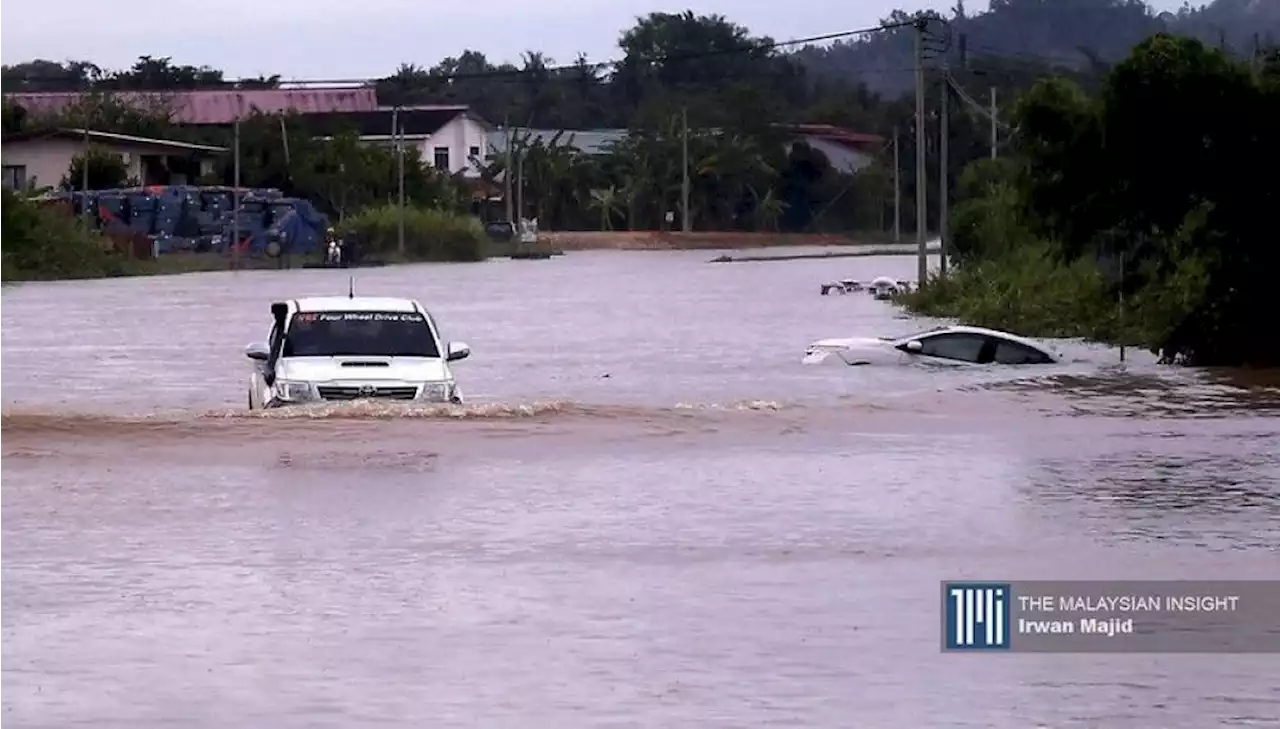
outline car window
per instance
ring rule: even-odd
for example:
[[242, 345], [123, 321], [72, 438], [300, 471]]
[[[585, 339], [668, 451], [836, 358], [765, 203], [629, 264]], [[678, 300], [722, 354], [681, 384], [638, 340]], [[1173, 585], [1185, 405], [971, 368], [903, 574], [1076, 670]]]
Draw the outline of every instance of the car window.
[[994, 362], [1007, 365], [1040, 364], [1052, 362], [1044, 353], [1016, 342], [997, 339], [994, 354]]
[[922, 346], [920, 354], [938, 358], [978, 363], [987, 339], [980, 335], [964, 333], [941, 333], [920, 339]]
[[280, 329], [278, 324], [273, 321], [271, 329], [267, 339], [266, 344], [269, 353], [267, 366], [272, 366], [279, 356], [282, 340]]

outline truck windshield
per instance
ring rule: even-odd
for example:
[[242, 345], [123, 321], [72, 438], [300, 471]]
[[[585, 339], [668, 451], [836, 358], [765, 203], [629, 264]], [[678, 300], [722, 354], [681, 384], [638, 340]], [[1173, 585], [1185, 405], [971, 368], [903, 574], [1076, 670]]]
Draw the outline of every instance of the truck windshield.
[[436, 358], [440, 356], [431, 328], [422, 314], [406, 312], [304, 312], [295, 314], [290, 323], [280, 355], [287, 357], [368, 356], [391, 356]]

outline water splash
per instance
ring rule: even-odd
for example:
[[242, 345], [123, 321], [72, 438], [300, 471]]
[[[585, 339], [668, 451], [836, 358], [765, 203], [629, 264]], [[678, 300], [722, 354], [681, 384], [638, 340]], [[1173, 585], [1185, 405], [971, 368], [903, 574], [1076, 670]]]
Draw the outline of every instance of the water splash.
[[352, 419], [502, 419], [525, 418], [564, 414], [590, 415], [594, 409], [571, 401], [553, 401], [522, 403], [490, 403], [463, 405], [394, 403], [370, 401], [350, 401], [309, 404], [263, 410], [228, 409], [211, 411], [201, 416], [207, 418], [237, 418], [279, 420]]
[[713, 403], [709, 404], [687, 403], [678, 403], [674, 406], [674, 410], [715, 411], [735, 411], [739, 412], [750, 411], [778, 411], [788, 407], [781, 402], [770, 400], [746, 400], [727, 404]]
[[589, 418], [623, 422], [659, 420], [676, 416], [687, 417], [701, 413], [775, 412], [789, 406], [773, 400], [752, 400], [724, 403], [680, 403], [667, 407], [628, 405], [589, 404], [566, 400], [522, 402], [493, 402], [462, 405], [358, 401], [305, 404], [266, 410], [249, 410], [241, 408], [224, 408], [207, 411], [128, 414], [112, 414], [52, 411], [36, 412], [9, 412], [0, 417], [0, 426], [7, 435], [70, 436], [86, 437], [185, 431], [200, 432], [222, 425], [286, 422], [300, 424], [310, 421], [412, 420], [417, 421], [495, 421]]

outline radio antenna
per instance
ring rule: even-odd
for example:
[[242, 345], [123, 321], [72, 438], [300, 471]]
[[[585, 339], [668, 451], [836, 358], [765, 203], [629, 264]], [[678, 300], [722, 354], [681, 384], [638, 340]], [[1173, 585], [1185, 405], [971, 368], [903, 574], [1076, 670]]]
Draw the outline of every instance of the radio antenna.
[[354, 276], [349, 277], [349, 300], [354, 298]]

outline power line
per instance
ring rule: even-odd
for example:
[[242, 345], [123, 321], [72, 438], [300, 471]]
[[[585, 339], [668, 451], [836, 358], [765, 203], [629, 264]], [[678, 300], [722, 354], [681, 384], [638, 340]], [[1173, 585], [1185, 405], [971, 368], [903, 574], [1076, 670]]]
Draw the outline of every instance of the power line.
[[[726, 55], [760, 53], [800, 45], [810, 45], [854, 36], [885, 32], [913, 26], [916, 20], [884, 24], [867, 28], [829, 33], [787, 40], [694, 52], [630, 59], [625, 58], [593, 63], [579, 62], [554, 66], [542, 66], [531, 68], [496, 69], [491, 71], [468, 73], [424, 73], [430, 80], [439, 82], [463, 80], [475, 80], [508, 78], [540, 74], [552, 74], [579, 71], [595, 72], [622, 67], [630, 60], [646, 64], [681, 62]], [[394, 82], [398, 75], [392, 74], [386, 77], [333, 79], [310, 79], [278, 80], [279, 86], [301, 86], [320, 85], [343, 86], [365, 85], [380, 82]], [[260, 78], [228, 79], [227, 84], [253, 83], [260, 82]]]
[[[795, 46], [807, 46], [854, 36], [862, 36], [910, 27], [914, 20], [910, 22], [887, 23], [871, 28], [860, 28], [855, 31], [843, 31], [782, 41], [774, 41], [706, 51], [697, 51], [635, 59], [645, 64], [662, 64], [704, 59], [727, 55], [752, 54]], [[628, 59], [623, 58], [593, 63], [579, 63], [556, 65], [549, 67], [498, 69], [472, 73], [427, 73], [433, 81], [473, 81], [480, 79], [520, 77], [524, 75], [576, 72], [599, 72], [610, 69], [616, 70], [626, 64]], [[295, 81], [279, 81], [283, 84], [311, 86], [322, 84], [341, 85], [376, 82], [396, 82], [396, 73], [387, 77], [358, 79], [299, 79]]]
[[1070, 54], [1040, 54], [1001, 48], [989, 45], [968, 43], [966, 47], [970, 50], [976, 49], [981, 52], [973, 55], [998, 58], [1004, 60], [1042, 65], [1077, 66], [1090, 60], [1083, 52], [1078, 55]]

